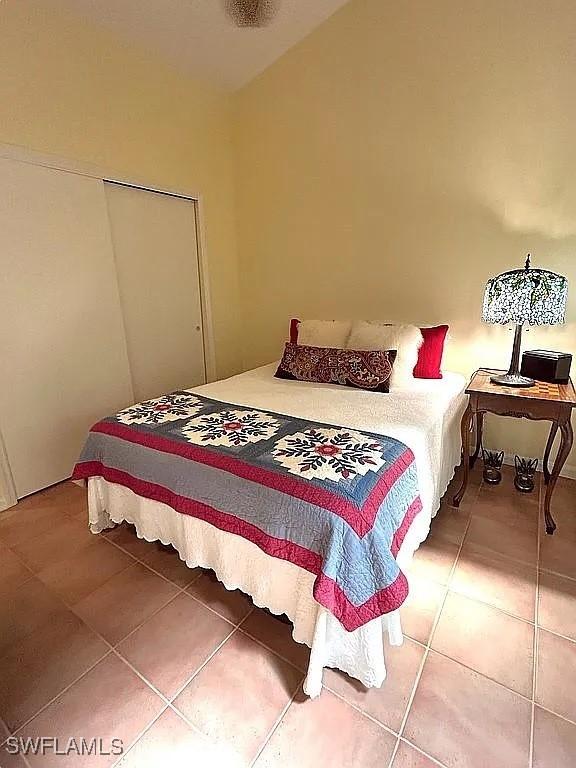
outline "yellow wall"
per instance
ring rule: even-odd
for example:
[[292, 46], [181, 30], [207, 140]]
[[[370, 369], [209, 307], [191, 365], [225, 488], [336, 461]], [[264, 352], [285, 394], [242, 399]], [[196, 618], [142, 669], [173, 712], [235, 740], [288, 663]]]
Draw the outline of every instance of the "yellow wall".
[[[521, 265], [530, 250], [536, 264], [567, 274], [572, 287], [566, 327], [531, 330], [525, 337], [525, 348], [543, 347], [576, 352], [576, 7], [571, 0], [486, 2], [482, 0], [403, 1], [353, 0], [236, 96], [238, 213], [242, 293], [246, 339], [245, 367], [278, 358], [290, 316], [317, 318], [348, 317], [450, 324], [452, 336], [445, 367], [467, 373], [481, 365], [508, 367], [513, 335], [504, 328], [483, 325], [479, 319], [483, 289], [487, 277]], [[529, 455], [541, 455], [544, 426], [509, 419], [490, 424], [489, 444]]]
[[189, 189], [204, 195], [207, 244], [215, 326], [217, 367], [220, 376], [238, 371], [241, 361], [238, 340], [239, 301], [235, 229], [230, 97], [191, 81], [147, 53], [127, 47], [106, 34], [65, 14], [50, 10], [42, 0], [9, 0], [0, 3], [0, 143], [11, 143], [70, 159], [89, 162], [127, 177], [135, 177], [153, 185]]

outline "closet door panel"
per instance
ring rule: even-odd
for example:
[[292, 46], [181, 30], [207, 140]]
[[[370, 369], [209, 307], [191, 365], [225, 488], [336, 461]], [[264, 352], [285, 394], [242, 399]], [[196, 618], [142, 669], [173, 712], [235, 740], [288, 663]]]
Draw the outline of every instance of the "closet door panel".
[[196, 232], [195, 203], [190, 200], [128, 186], [106, 182], [106, 192], [110, 221], [134, 392], [137, 401], [205, 383], [205, 374]]
[[111, 242], [103, 181], [25, 163], [0, 159], [0, 423], [18, 498], [69, 477], [90, 426], [99, 419], [134, 401]]

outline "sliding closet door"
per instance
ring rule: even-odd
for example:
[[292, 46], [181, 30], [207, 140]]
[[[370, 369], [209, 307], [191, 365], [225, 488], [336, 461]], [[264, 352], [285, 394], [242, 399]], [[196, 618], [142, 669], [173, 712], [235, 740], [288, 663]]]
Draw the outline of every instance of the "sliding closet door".
[[195, 205], [193, 201], [137, 188], [106, 182], [106, 192], [130, 365], [135, 397], [139, 401], [179, 389], [188, 388], [205, 382], [205, 372], [199, 279]]
[[90, 426], [99, 419], [134, 401], [110, 237], [103, 182], [83, 176], [0, 158], [0, 424], [18, 498], [70, 476]]

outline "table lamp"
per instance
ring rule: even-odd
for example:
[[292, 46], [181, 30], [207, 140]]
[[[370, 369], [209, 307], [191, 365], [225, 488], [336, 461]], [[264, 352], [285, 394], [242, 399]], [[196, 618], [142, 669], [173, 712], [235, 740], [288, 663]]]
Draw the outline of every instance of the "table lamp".
[[564, 323], [567, 297], [567, 279], [563, 276], [547, 270], [530, 267], [530, 254], [528, 254], [524, 268], [505, 272], [489, 280], [486, 286], [483, 303], [482, 318], [486, 323], [515, 324], [515, 332], [512, 355], [509, 369], [506, 374], [491, 377], [492, 382], [499, 385], [514, 387], [530, 387], [536, 383], [533, 379], [520, 375], [520, 353], [523, 324], [536, 325], [551, 325]]

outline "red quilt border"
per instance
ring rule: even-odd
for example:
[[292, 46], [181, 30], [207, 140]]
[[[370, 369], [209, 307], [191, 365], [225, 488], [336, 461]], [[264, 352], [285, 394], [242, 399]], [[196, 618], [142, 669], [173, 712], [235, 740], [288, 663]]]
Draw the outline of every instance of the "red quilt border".
[[116, 422], [100, 421], [90, 431], [117, 437], [123, 440], [166, 453], [183, 457], [274, 489], [323, 508], [334, 513], [346, 521], [358, 536], [362, 537], [372, 529], [379, 507], [392, 486], [412, 463], [414, 458], [412, 451], [407, 447], [394, 461], [379, 478], [377, 484], [372, 490], [362, 509], [338, 495], [318, 487], [306, 484], [298, 478], [273, 472], [261, 467], [256, 467], [241, 460], [194, 445], [171, 440], [160, 435], [141, 432]]
[[[224, 531], [239, 535], [257, 545], [262, 551], [274, 557], [292, 562], [317, 576], [313, 591], [314, 598], [334, 615], [347, 631], [354, 631], [371, 620], [400, 607], [408, 595], [408, 583], [404, 574], [400, 571], [395, 581], [372, 596], [364, 603], [358, 606], [353, 604], [334, 580], [322, 573], [322, 561], [319, 555], [293, 542], [273, 537], [252, 524], [195, 500], [179, 495], [162, 486], [136, 478], [121, 470], [109, 467], [98, 461], [79, 462], [74, 469], [71, 479], [83, 479], [98, 476], [128, 488], [138, 495], [167, 504], [177, 512], [201, 519]], [[407, 510], [403, 520], [392, 541], [391, 552], [396, 555], [413, 520], [423, 507], [418, 495]]]

